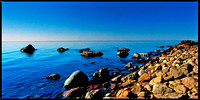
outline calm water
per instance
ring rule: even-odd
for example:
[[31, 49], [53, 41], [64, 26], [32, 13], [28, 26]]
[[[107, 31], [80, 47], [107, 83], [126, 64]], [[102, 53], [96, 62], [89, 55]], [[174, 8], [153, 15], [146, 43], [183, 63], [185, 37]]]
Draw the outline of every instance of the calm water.
[[[68, 76], [72, 74], [75, 70], [80, 70], [87, 74], [90, 80], [92, 77], [93, 73], [100, 69], [107, 66], [110, 71], [111, 72], [122, 72], [118, 69], [124, 69], [124, 65], [130, 61], [134, 62], [134, 59], [131, 59], [132, 55], [136, 52], [140, 53], [144, 53], [161, 49], [156, 47], [161, 45], [165, 46], [164, 50], [169, 46], [177, 44], [182, 41], [175, 41], [104, 41], [82, 42], [2, 42], [2, 98], [54, 98], [60, 93], [64, 91], [63, 85]], [[83, 48], [88, 48], [92, 51], [99, 51], [103, 52], [103, 56], [100, 57], [86, 58], [79, 56], [82, 54], [77, 51]], [[28, 45], [28, 44], [32, 44], [37, 49], [32, 56], [25, 53], [21, 53], [20, 49]], [[116, 54], [118, 49], [123, 47], [130, 48], [129, 55], [125, 58], [119, 58]], [[57, 80], [50, 80], [44, 79], [49, 75], [55, 73], [60, 74], [61, 78]], [[63, 53], [56, 52], [59, 47], [69, 48], [70, 50], [66, 51]], [[123, 71], [124, 73], [128, 72], [127, 70]], [[92, 65], [91, 62], [96, 62]], [[141, 65], [137, 63], [136, 65]]]

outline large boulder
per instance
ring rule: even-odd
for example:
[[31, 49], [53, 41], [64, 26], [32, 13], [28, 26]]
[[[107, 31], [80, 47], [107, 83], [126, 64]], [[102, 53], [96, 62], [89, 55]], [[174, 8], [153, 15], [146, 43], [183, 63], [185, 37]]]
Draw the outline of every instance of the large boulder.
[[31, 53], [32, 53], [36, 50], [30, 43], [29, 45], [19, 50], [22, 52]]
[[63, 87], [67, 90], [68, 90], [75, 87], [79, 87], [83, 86], [84, 87], [88, 85], [88, 76], [83, 72], [79, 70], [78, 70], [74, 72], [70, 75], [70, 76], [65, 82]]
[[98, 51], [85, 51], [83, 52], [82, 52], [81, 56], [85, 57], [89, 57], [102, 56], [104, 54], [102, 52]]
[[108, 81], [110, 78], [109, 74], [109, 70], [107, 68], [103, 68], [97, 71], [93, 74], [93, 81], [99, 83], [100, 81], [100, 83]]
[[85, 48], [78, 51], [81, 53], [84, 51], [89, 51], [91, 49], [89, 48]]
[[51, 74], [50, 76], [46, 77], [46, 79], [50, 79], [55, 80], [59, 79], [61, 76], [58, 74]]
[[66, 49], [62, 47], [60, 48], [58, 48], [57, 51], [59, 52], [63, 52], [69, 50], [69, 48], [66, 48]]

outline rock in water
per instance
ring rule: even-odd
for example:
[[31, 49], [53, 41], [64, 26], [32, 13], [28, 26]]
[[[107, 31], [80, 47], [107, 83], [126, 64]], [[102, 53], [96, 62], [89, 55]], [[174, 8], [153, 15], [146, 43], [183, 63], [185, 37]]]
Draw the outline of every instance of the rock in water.
[[58, 74], [51, 74], [50, 76], [46, 77], [46, 79], [50, 79], [55, 80], [59, 79], [61, 76]]
[[83, 86], [84, 87], [88, 85], [88, 76], [83, 72], [79, 70], [78, 70], [74, 72], [70, 75], [70, 76], [65, 82], [63, 87], [67, 90], [68, 90], [75, 87], [79, 87]]
[[126, 57], [130, 54], [127, 52], [131, 50], [127, 48], [126, 48], [121, 48], [116, 51], [118, 51], [117, 56], [120, 57]]
[[130, 49], [126, 48], [121, 48], [116, 51], [130, 51]]
[[102, 52], [98, 51], [85, 51], [83, 52], [82, 52], [81, 56], [85, 57], [89, 57], [102, 56], [104, 54]]
[[89, 51], [90, 49], [91, 48], [87, 48], [79, 50], [80, 54], [81, 53], [84, 51]]
[[36, 50], [30, 43], [29, 45], [19, 50], [22, 52], [31, 53], [32, 53]]
[[62, 48], [58, 48], [57, 51], [59, 52], [63, 52], [69, 50], [69, 48], [63, 49], [65, 48], [60, 47]]
[[110, 76], [109, 75], [109, 70], [107, 68], [104, 68], [100, 69], [100, 70], [95, 72], [93, 75], [93, 81], [98, 83], [98, 82], [102, 83], [100, 82], [105, 82], [109, 80]]
[[132, 58], [135, 58], [140, 59], [141, 58], [140, 54], [135, 52], [136, 53], [134, 53]]

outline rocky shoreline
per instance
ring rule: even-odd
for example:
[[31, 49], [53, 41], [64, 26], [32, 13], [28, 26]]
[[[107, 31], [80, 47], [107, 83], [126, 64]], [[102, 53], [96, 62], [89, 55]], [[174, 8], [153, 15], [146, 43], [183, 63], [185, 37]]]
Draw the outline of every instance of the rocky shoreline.
[[[132, 69], [132, 73], [128, 74], [113, 73], [112, 75], [109, 75], [109, 70], [106, 68], [101, 69], [93, 74], [93, 79], [89, 81], [87, 76], [81, 71], [76, 71], [65, 81], [64, 86], [66, 90], [57, 97], [63, 99], [122, 99], [183, 99], [181, 98], [188, 99], [198, 99], [198, 42], [191, 41], [189, 40], [185, 40], [178, 44], [173, 46], [168, 46], [167, 50], [163, 50], [161, 54], [151, 58], [147, 60], [149, 61], [143, 66], [139, 66], [138, 68], [134, 68], [138, 66], [132, 66], [131, 62], [126, 65], [127, 68]], [[145, 55], [147, 54], [142, 54]]]

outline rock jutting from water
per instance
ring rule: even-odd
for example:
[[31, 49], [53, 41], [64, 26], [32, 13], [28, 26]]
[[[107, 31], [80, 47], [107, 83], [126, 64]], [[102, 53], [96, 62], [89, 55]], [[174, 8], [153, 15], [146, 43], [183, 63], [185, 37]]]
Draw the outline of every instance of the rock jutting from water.
[[91, 48], [87, 48], [79, 50], [80, 54], [81, 53], [84, 51], [89, 51], [90, 49]]
[[81, 56], [85, 57], [89, 57], [102, 56], [104, 54], [102, 52], [98, 51], [85, 51], [83, 52], [82, 52]]
[[19, 50], [22, 52], [29, 53], [33, 54], [32, 53], [36, 50], [38, 49], [36, 49], [30, 44], [25, 47]]
[[69, 50], [69, 48], [66, 48], [66, 49], [62, 47], [60, 48], [58, 48], [57, 51], [59, 52], [63, 52]]
[[121, 48], [116, 51], [118, 51], [117, 54], [118, 57], [122, 57], [123, 58], [128, 56], [130, 54], [127, 52], [131, 50], [127, 48]]
[[51, 75], [46, 77], [46, 79], [50, 79], [55, 80], [59, 79], [61, 76], [58, 74], [51, 74]]

